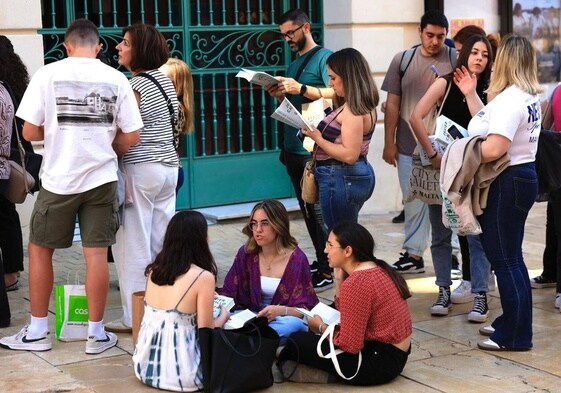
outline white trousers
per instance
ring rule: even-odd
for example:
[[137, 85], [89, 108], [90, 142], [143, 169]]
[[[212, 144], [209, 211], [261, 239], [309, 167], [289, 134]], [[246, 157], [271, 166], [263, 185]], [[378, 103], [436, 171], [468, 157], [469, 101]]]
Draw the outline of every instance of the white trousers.
[[124, 208], [121, 226], [116, 235], [116, 243], [112, 248], [119, 281], [121, 300], [123, 311], [123, 323], [128, 326], [132, 326], [132, 293], [146, 289], [145, 269], [155, 258], [162, 248], [163, 240], [168, 223], [175, 213], [177, 173], [177, 167], [166, 166], [159, 163], [140, 163], [138, 164], [125, 164], [125, 171], [133, 198], [133, 205]]

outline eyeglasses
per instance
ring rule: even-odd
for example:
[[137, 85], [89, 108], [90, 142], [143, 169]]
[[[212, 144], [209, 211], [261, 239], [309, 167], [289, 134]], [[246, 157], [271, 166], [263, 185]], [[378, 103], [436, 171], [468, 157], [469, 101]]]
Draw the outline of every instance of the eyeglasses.
[[293, 39], [295, 35], [295, 34], [298, 30], [302, 29], [302, 27], [306, 24], [301, 24], [297, 29], [288, 31], [285, 33], [278, 33], [285, 39]]
[[328, 241], [325, 243], [325, 248], [327, 249], [338, 248], [342, 248], [344, 247], [333, 245]]
[[270, 227], [270, 222], [268, 221], [263, 221], [259, 222], [255, 221], [251, 221], [248, 225], [248, 226], [251, 231], [255, 231], [256, 230], [260, 227], [263, 230]]

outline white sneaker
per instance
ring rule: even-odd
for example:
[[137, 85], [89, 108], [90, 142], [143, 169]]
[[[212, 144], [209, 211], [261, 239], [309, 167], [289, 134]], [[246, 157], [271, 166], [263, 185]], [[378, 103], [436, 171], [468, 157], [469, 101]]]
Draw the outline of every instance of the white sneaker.
[[124, 323], [122, 318], [120, 318], [113, 321], [105, 323], [104, 325], [105, 331], [117, 333], [132, 333], [132, 327], [127, 325]]
[[16, 350], [41, 351], [47, 351], [52, 349], [52, 342], [50, 332], [44, 332], [39, 338], [28, 338], [28, 329], [29, 325], [25, 325], [16, 335], [4, 337], [0, 340], [0, 346], [7, 349]]
[[557, 293], [556, 295], [555, 302], [555, 308], [556, 308], [560, 309], [561, 312], [561, 294], [561, 293]]
[[104, 352], [104, 351], [113, 347], [117, 344], [118, 338], [115, 334], [110, 332], [106, 332], [106, 339], [100, 339], [95, 336], [89, 336], [87, 340], [85, 354], [98, 354]]
[[493, 325], [488, 325], [484, 326], [479, 329], [479, 333], [484, 336], [491, 336], [495, 331], [495, 329], [491, 326]]
[[451, 302], [455, 304], [459, 304], [471, 302], [474, 298], [474, 294], [471, 293], [471, 285], [470, 281], [462, 280], [459, 286], [455, 288], [451, 294]]
[[494, 272], [491, 271], [489, 274], [488, 281], [488, 291], [490, 292], [495, 290], [496, 288], [496, 278]]

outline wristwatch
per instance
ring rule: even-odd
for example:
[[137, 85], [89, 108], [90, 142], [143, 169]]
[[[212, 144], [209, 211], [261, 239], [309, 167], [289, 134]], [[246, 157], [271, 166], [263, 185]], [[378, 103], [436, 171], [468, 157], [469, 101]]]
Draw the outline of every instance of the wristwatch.
[[303, 96], [306, 93], [307, 89], [307, 85], [303, 84], [301, 86], [299, 95]]

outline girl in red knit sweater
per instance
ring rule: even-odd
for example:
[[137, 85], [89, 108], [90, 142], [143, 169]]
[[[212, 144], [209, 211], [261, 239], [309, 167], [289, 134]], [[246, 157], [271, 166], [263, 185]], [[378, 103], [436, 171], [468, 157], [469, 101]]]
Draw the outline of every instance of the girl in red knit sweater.
[[[325, 250], [330, 267], [334, 268], [334, 275], [336, 288], [335, 305], [341, 315], [340, 322], [335, 328], [333, 339], [334, 346], [343, 351], [337, 358], [342, 375], [349, 377], [355, 375], [352, 379], [344, 379], [340, 377], [331, 359], [322, 358], [318, 355], [317, 346], [321, 335], [327, 327], [320, 316], [316, 315], [308, 320], [309, 332], [294, 333], [279, 357], [279, 366], [284, 375], [292, 374], [289, 379], [296, 382], [339, 382], [357, 385], [374, 385], [386, 383], [397, 377], [405, 366], [411, 346], [412, 322], [406, 300], [411, 295], [404, 279], [384, 261], [376, 259], [373, 254], [374, 240], [366, 228], [354, 222], [343, 222], [333, 228], [329, 235]], [[329, 340], [325, 340], [321, 346], [321, 352], [326, 355], [329, 351]], [[362, 361], [358, 362], [360, 352]]]

